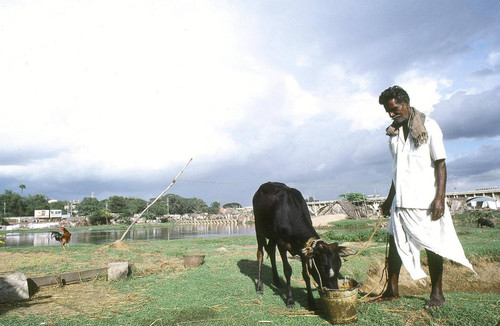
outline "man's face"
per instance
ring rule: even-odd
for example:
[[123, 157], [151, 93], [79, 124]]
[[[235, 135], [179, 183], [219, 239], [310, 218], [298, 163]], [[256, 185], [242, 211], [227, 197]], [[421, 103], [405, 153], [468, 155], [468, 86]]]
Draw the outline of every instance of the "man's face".
[[384, 106], [385, 109], [388, 114], [393, 121], [399, 124], [400, 124], [409, 120], [410, 115], [410, 109], [408, 104], [406, 103], [399, 103], [394, 99], [390, 99]]

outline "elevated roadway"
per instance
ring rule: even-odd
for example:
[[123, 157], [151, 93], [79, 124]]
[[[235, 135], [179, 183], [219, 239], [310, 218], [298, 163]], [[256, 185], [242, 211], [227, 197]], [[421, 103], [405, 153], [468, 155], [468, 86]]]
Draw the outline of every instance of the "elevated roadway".
[[[467, 200], [479, 197], [490, 197], [495, 199], [500, 203], [500, 189], [496, 188], [489, 188], [485, 189], [479, 189], [471, 191], [455, 192], [447, 192], [446, 197], [450, 200], [457, 200], [465, 203]], [[342, 205], [341, 200], [331, 200], [327, 201], [321, 201], [307, 202], [310, 213], [314, 216], [322, 215], [331, 214], [335, 213], [334, 210], [335, 205]], [[370, 210], [377, 209], [378, 205], [379, 205], [385, 201], [386, 197], [377, 196], [367, 198], [361, 206], [365, 206], [366, 209]], [[366, 208], [367, 205], [371, 208]]]

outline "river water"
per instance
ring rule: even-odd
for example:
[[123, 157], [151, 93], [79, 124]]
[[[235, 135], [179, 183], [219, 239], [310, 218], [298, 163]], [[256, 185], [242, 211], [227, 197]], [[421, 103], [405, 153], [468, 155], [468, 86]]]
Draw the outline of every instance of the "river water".
[[[176, 224], [166, 227], [132, 228], [124, 239], [124, 241], [137, 241], [172, 240], [185, 238], [206, 237], [219, 237], [241, 235], [255, 235], [255, 230], [254, 225], [181, 225]], [[56, 241], [51, 235], [51, 229], [46, 232], [28, 233], [23, 232], [19, 233], [14, 232], [6, 234], [5, 242], [0, 247], [24, 247], [61, 245], [61, 243]], [[71, 231], [71, 238], [70, 245], [79, 244], [103, 244], [113, 242], [121, 238], [125, 230], [87, 230]]]

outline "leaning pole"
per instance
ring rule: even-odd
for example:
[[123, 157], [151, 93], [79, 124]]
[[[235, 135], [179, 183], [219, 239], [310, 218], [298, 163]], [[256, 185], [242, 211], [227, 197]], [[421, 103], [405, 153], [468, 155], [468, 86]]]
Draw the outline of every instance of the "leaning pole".
[[183, 168], [178, 174], [172, 181], [168, 187], [161, 193], [146, 207], [126, 230], [122, 236], [118, 241], [123, 241], [123, 240], [128, 233], [131, 228], [153, 204], [165, 194], [174, 184], [187, 167], [190, 163], [192, 161], [192, 157], [186, 164]]

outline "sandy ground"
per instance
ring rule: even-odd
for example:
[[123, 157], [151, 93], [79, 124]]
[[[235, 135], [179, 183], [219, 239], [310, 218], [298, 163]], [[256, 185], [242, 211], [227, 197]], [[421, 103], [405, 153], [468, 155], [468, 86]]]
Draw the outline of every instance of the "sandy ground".
[[328, 223], [344, 219], [348, 218], [347, 217], [347, 215], [343, 214], [335, 214], [331, 215], [323, 215], [312, 217], [313, 226], [316, 227], [322, 226], [326, 226], [329, 224]]

